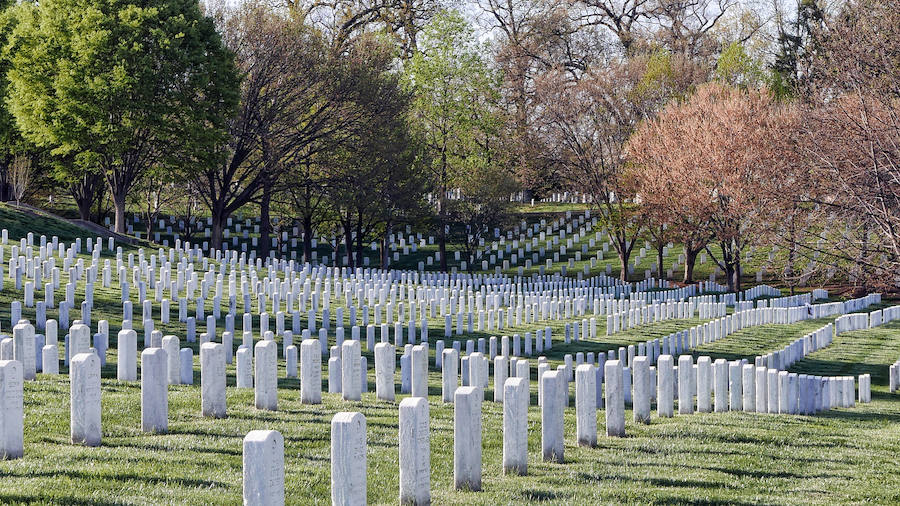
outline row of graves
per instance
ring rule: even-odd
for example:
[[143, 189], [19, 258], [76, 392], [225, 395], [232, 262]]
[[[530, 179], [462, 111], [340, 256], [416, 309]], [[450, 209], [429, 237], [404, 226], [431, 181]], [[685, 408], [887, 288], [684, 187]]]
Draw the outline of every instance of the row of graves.
[[813, 307], [812, 302], [828, 298], [827, 290], [817, 289], [812, 292], [786, 297], [780, 297], [780, 291], [767, 285], [760, 285], [744, 291], [742, 300], [738, 300], [738, 294], [731, 293], [704, 295], [693, 295], [704, 286], [709, 287], [710, 283], [702, 282], [697, 284], [675, 289], [643, 293], [639, 292], [632, 293], [630, 299], [617, 299], [607, 301], [607, 335], [649, 324], [674, 319], [692, 319], [696, 316], [705, 320], [726, 316], [728, 307], [732, 307], [736, 313], [747, 309], [771, 307], [805, 307], [811, 316], [820, 312], [822, 306]]
[[[555, 272], [583, 277], [601, 267], [607, 275], [612, 275], [616, 252], [611, 252], [606, 230], [597, 228], [597, 217], [588, 210], [578, 213], [568, 211], [557, 219], [523, 220], [506, 232], [494, 228], [491, 240], [478, 239], [478, 247], [470, 256], [459, 249], [448, 251], [448, 266], [452, 272], [467, 272], [471, 270], [523, 276], [533, 274], [543, 275]], [[128, 234], [152, 241], [166, 248], [179, 245], [191, 230], [202, 250], [208, 250], [212, 227], [212, 218], [195, 218], [188, 220], [174, 216], [160, 216], [154, 220], [153, 232], [148, 237], [140, 214], [133, 213], [127, 223]], [[388, 259], [390, 266], [425, 271], [438, 270], [441, 263], [434, 236], [414, 233], [408, 225], [403, 233], [391, 233], [388, 238]], [[247, 218], [240, 213], [236, 217], [227, 219], [223, 233], [225, 250], [246, 253], [251, 260], [255, 259], [260, 246], [260, 223], [258, 217]], [[297, 225], [273, 217], [270, 256], [299, 260], [303, 259], [302, 232]], [[349, 265], [338, 237], [316, 237], [311, 239], [312, 251], [308, 262], [314, 265]], [[645, 266], [642, 277], [647, 280], [660, 275], [648, 241], [644, 241], [627, 267], [631, 278]], [[676, 246], [670, 243], [663, 247], [663, 254], [670, 266], [665, 273], [666, 279], [672, 279], [676, 271], [684, 265], [685, 253], [674, 254]], [[379, 243], [372, 242], [363, 254], [363, 267], [380, 265]], [[711, 282], [722, 274], [718, 266], [714, 266], [710, 278]], [[703, 252], [698, 256], [701, 267], [707, 260], [707, 254]], [[752, 248], [747, 253], [746, 261], [754, 252]], [[107, 219], [105, 225], [111, 227], [111, 221]]]
[[[502, 233], [500, 229], [493, 229], [493, 242], [487, 245], [483, 238], [471, 257], [467, 257], [459, 250], [452, 251], [447, 263], [459, 271], [478, 270], [485, 271], [521, 269], [520, 275], [540, 264], [549, 269], [562, 258], [571, 257], [566, 267], [571, 268], [591, 249], [597, 249], [600, 239], [606, 236], [605, 232], [597, 233], [572, 255], [568, 255], [596, 224], [596, 218], [590, 220], [590, 211], [585, 211], [582, 215], [574, 216], [569, 211], [566, 216], [548, 223], [546, 219], [531, 223], [524, 219], [514, 230]], [[127, 227], [128, 233], [168, 247], [179, 242], [190, 228], [199, 239], [201, 248], [207, 251], [212, 230], [212, 218], [187, 220], [173, 216], [163, 216], [154, 220], [154, 232], [147, 238], [140, 214], [131, 214]], [[425, 237], [420, 233], [413, 234], [408, 225], [404, 233], [391, 233], [388, 239], [391, 263], [433, 271], [440, 263], [440, 254], [436, 249], [434, 236]], [[259, 247], [260, 233], [260, 218], [246, 218], [240, 214], [235, 218], [229, 218], [223, 231], [224, 248], [248, 254], [253, 260]], [[302, 236], [300, 228], [274, 217], [270, 254], [274, 257], [278, 252], [282, 258], [297, 259], [302, 256]], [[312, 239], [312, 253], [310, 263], [328, 265], [332, 260], [346, 266], [349, 262], [346, 257], [336, 258], [340, 238], [317, 237]], [[363, 268], [378, 260], [378, 244], [373, 242], [364, 256]], [[604, 242], [599, 259], [609, 250], [609, 244]], [[111, 221], [107, 219], [105, 225], [111, 227]], [[595, 258], [590, 267], [597, 266]]]
[[[592, 201], [590, 196], [577, 192], [554, 192], [538, 201], [531, 199], [530, 204], [533, 208], [536, 203], [549, 204], [589, 205]], [[812, 258], [804, 264], [800, 276], [800, 286], [806, 286], [819, 267], [817, 261], [821, 255], [825, 239], [819, 238], [812, 254]], [[756, 271], [756, 282], [761, 284], [770, 272], [774, 273], [774, 264], [776, 260], [776, 253], [780, 248], [774, 244], [769, 251], [763, 265]], [[644, 260], [651, 249], [650, 242], [644, 241], [644, 247], [639, 250], [634, 261], [636, 265], [628, 267], [631, 275]], [[666, 272], [666, 279], [672, 279], [675, 271], [685, 263], [685, 257], [683, 252]], [[756, 248], [751, 247], [746, 251], [743, 259], [745, 264], [750, 263], [751, 259], [756, 252]], [[825, 278], [830, 280], [836, 273], [836, 267], [829, 266]], [[707, 252], [701, 252], [698, 257], [699, 265], [707, 263]], [[667, 258], [674, 247], [670, 242], [663, 250], [663, 256]], [[648, 272], [659, 277], [662, 273], [656, 272], [656, 263], [651, 263]], [[714, 267], [711, 281], [723, 274], [718, 267]], [[519, 202], [525, 202], [523, 193], [514, 194], [513, 200]], [[833, 221], [835, 217], [830, 215], [828, 221]], [[567, 211], [567, 218], [571, 215], [571, 211]], [[799, 259], [798, 265], [803, 263], [803, 259]], [[650, 278], [649, 273], [644, 276]]]
[[[705, 295], [712, 283], [677, 289], [658, 279], [626, 284], [602, 274], [580, 279], [558, 275], [516, 276], [334, 268], [284, 259], [259, 259], [228, 249], [206, 257], [201, 248], [177, 242], [175, 249], [125, 251], [111, 239], [69, 243], [30, 234], [17, 242], [0, 244], [0, 264], [9, 266], [0, 288], [14, 293], [9, 312], [13, 336], [0, 341], [0, 410], [3, 414], [1, 454], [8, 458], [23, 457], [23, 381], [38, 380], [37, 374], [68, 374], [71, 387], [71, 442], [91, 446], [101, 445], [101, 367], [115, 356], [117, 380], [141, 382], [141, 428], [151, 433], [168, 431], [168, 385], [194, 383], [194, 349], [199, 350], [199, 392], [203, 416], [227, 417], [226, 378], [233, 363], [237, 388], [253, 388], [256, 409], [278, 410], [278, 374], [299, 378], [301, 403], [318, 404], [325, 392], [358, 402], [374, 378], [376, 400], [394, 401], [398, 382], [403, 399], [399, 409], [401, 501], [424, 505], [430, 499], [428, 373], [441, 373], [441, 401], [454, 404], [454, 481], [457, 489], [481, 489], [481, 405], [493, 380], [493, 400], [504, 405], [504, 471], [527, 475], [527, 418], [532, 380], [541, 412], [542, 458], [563, 462], [563, 415], [574, 395], [578, 444], [596, 445], [598, 410], [604, 411], [608, 436], [624, 436], [626, 403], [631, 405], [637, 422], [649, 423], [651, 402], [656, 402], [658, 416], [672, 416], [677, 399], [679, 413], [732, 410], [804, 414], [853, 405], [858, 383], [860, 401], [869, 399], [869, 379], [797, 375], [786, 370], [799, 359], [828, 345], [837, 333], [880, 325], [900, 317], [900, 306], [863, 314], [847, 314], [882, 302], [877, 294], [845, 302], [810, 304], [817, 295], [753, 301], [744, 298], [775, 295], [771, 288], [760, 287], [739, 294]], [[841, 315], [834, 322], [780, 350], [745, 361], [694, 359], [690, 351], [752, 326]], [[364, 504], [366, 495], [366, 428], [363, 414], [345, 412], [332, 419], [332, 501], [337, 504]], [[697, 320], [695, 326], [668, 336], [604, 352], [566, 354], [554, 370], [546, 354], [560, 342], [576, 349], [580, 342], [597, 338], [597, 324], [619, 319], [624, 309], [644, 322], [670, 314]], [[275, 431], [252, 431], [244, 441], [244, 499], [247, 504], [279, 504], [284, 502], [284, 439]], [[96, 293], [116, 293], [123, 312], [120, 321], [93, 318]], [[185, 334], [163, 333], [178, 328]]]
[[[631, 404], [635, 423], [651, 423], [651, 403], [655, 401], [658, 417], [674, 417], [676, 401], [679, 415], [690, 415], [696, 412], [725, 412], [730, 410], [765, 413], [811, 414], [838, 407], [853, 407], [858, 396], [859, 402], [871, 402], [871, 380], [868, 374], [855, 377], [828, 377], [791, 373], [786, 369], [806, 355], [829, 345], [839, 328], [858, 329], [863, 319], [875, 326], [900, 318], [900, 305], [866, 314], [846, 315], [772, 353], [754, 358], [754, 364], [700, 356], [695, 363], [691, 354], [680, 354], [676, 363], [672, 354], [634, 356], [627, 365], [620, 349], [618, 356], [588, 353], [579, 353], [573, 368], [570, 354], [554, 371], [542, 356], [538, 361], [538, 404], [541, 414], [541, 459], [564, 464], [564, 411], [570, 404], [573, 382], [577, 445], [596, 446], [598, 442], [597, 410], [604, 410], [607, 437], [625, 437], [625, 403]], [[435, 364], [442, 372], [442, 401], [454, 403], [453, 482], [456, 489], [480, 490], [482, 486], [482, 445], [481, 408], [490, 379], [488, 371], [489, 358], [480, 351], [459, 359], [463, 371], [461, 387], [457, 368], [458, 350], [448, 349], [442, 353], [443, 365]], [[431, 502], [429, 408], [427, 397], [428, 344], [424, 343], [407, 350], [411, 358], [412, 384], [410, 395], [398, 405], [400, 500], [402, 504], [427, 504]], [[528, 362], [502, 353], [510, 348], [503, 346], [493, 360], [493, 401], [503, 404], [503, 443], [502, 466], [505, 473], [528, 475], [528, 421], [530, 372]], [[366, 504], [366, 419], [360, 412], [339, 412], [331, 421], [331, 496], [333, 504]], [[281, 504], [284, 497], [284, 440], [277, 431], [255, 430], [244, 439], [244, 502], [252, 504]], [[824, 313], [859, 308], [880, 302], [876, 294], [828, 308]], [[379, 384], [378, 399], [394, 400], [393, 377], [385, 377]], [[391, 356], [391, 343], [376, 344], [376, 356]], [[357, 345], [344, 343], [353, 360]], [[775, 308], [757, 308], [748, 312], [773, 313]], [[803, 319], [804, 313], [790, 311], [791, 318]]]

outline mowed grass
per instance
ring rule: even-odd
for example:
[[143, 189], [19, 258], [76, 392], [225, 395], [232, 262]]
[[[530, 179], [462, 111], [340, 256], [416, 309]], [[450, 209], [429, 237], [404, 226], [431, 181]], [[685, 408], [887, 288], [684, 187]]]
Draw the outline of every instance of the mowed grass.
[[[597, 411], [600, 439], [597, 449], [575, 446], [574, 394], [565, 415], [565, 464], [540, 462], [540, 409], [532, 405], [529, 414], [529, 475], [522, 477], [502, 474], [502, 408], [489, 400], [483, 403], [483, 492], [462, 492], [453, 490], [453, 407], [440, 402], [440, 373], [430, 374], [432, 496], [434, 504], [500, 504], [540, 502], [556, 504], [685, 503], [895, 503], [900, 501], [900, 477], [896, 472], [900, 450], [900, 403], [887, 392], [887, 366], [900, 357], [900, 323], [839, 336], [833, 345], [796, 364], [792, 370], [822, 374], [873, 374], [873, 403], [809, 417], [739, 413], [692, 415], [660, 420], [654, 413], [650, 426], [633, 424], [631, 411], [626, 412], [626, 438], [605, 438], [604, 411]], [[284, 361], [279, 359], [279, 410], [274, 413], [253, 408], [253, 391], [234, 388], [234, 365], [228, 368], [228, 419], [218, 420], [201, 417], [197, 343], [185, 343], [185, 326], [177, 321], [177, 304], [173, 304], [171, 324], [159, 324], [159, 305], [153, 307], [157, 328], [182, 338], [182, 345], [194, 348], [194, 386], [169, 387], [169, 434], [147, 434], [140, 431], [140, 384], [115, 381], [116, 335], [122, 323], [119, 285], [106, 289], [96, 284], [92, 330], [100, 318], [110, 321], [110, 347], [103, 373], [103, 444], [97, 449], [69, 444], [69, 377], [43, 375], [25, 385], [25, 459], [0, 462], [0, 503], [71, 504], [240, 504], [242, 487], [242, 438], [252, 429], [278, 429], [285, 437], [286, 499], [289, 504], [326, 504], [330, 502], [330, 419], [339, 411], [361, 411], [367, 418], [368, 503], [378, 504], [398, 503], [398, 401], [376, 401], [373, 393], [364, 394], [362, 402], [343, 402], [338, 395], [323, 393], [324, 404], [314, 406], [299, 404], [299, 381], [285, 379]], [[605, 318], [597, 317], [597, 339], [562, 344], [564, 321], [526, 325], [497, 332], [473, 332], [447, 341], [530, 332], [548, 325], [553, 328], [554, 346], [546, 354], [554, 368], [567, 353], [604, 351], [663, 336], [704, 322], [698, 319], [662, 321], [605, 337]], [[823, 320], [746, 329], [696, 352], [719, 358], [749, 357], [779, 348], [831, 320]], [[10, 301], [22, 298], [8, 278], [0, 295], [0, 320], [7, 331]], [[430, 342], [443, 337], [443, 318], [429, 318]], [[531, 359], [532, 404], [536, 404], [536, 360]], [[368, 351], [369, 389], [374, 391], [373, 356]], [[34, 229], [49, 236], [68, 227], [51, 229]], [[76, 300], [83, 301], [84, 283], [79, 281]], [[34, 308], [25, 308], [23, 317], [34, 319]], [[141, 322], [134, 321], [142, 344]], [[65, 296], [62, 289], [55, 294], [57, 303]], [[67, 273], [62, 273], [61, 289], [67, 281]], [[492, 386], [484, 398], [493, 399]]]
[[[532, 405], [529, 415], [529, 476], [507, 476], [502, 473], [502, 410], [499, 404], [486, 400], [483, 405], [483, 492], [456, 492], [452, 485], [452, 406], [441, 403], [439, 374], [430, 374], [432, 492], [434, 504], [507, 504], [517, 502], [544, 502], [562, 504], [609, 503], [841, 503], [871, 501], [891, 504], [900, 501], [900, 478], [895, 471], [900, 450], [900, 402], [886, 391], [884, 373], [873, 376], [873, 403], [811, 416], [798, 416], [738, 413], [692, 415], [661, 419], [654, 414], [650, 425], [633, 424], [628, 410], [625, 439], [604, 437], [604, 411], [597, 411], [601, 437], [597, 449], [575, 446], [574, 401], [566, 411], [566, 463], [552, 465], [540, 461], [540, 410]], [[330, 457], [330, 419], [338, 411], [361, 411], [367, 418], [368, 501], [374, 504], [396, 503], [398, 490], [397, 402], [376, 401], [373, 393], [364, 394], [362, 402], [343, 402], [338, 395], [325, 394], [322, 406], [300, 405], [297, 380], [285, 380], [281, 363], [278, 413], [253, 409], [253, 391], [228, 387], [228, 419], [216, 420], [200, 416], [199, 386], [172, 386], [169, 395], [169, 433], [162, 436], [140, 432], [140, 384], [103, 379], [103, 446], [88, 449], [68, 443], [69, 401], [67, 377], [40, 376], [25, 386], [26, 458], [0, 463], [0, 501], [67, 504], [146, 504], [185, 503], [236, 504], [241, 502], [242, 437], [252, 429], [275, 429], [285, 436], [286, 500], [293, 504], [329, 503]], [[831, 347], [816, 353], [793, 368], [799, 372], [854, 374], [885, 370], [900, 352], [900, 322], [840, 336]], [[783, 335], [803, 335], [809, 322], [780, 327]], [[747, 336], [733, 335], [715, 344], [723, 345]], [[370, 390], [375, 385], [370, 371]]]

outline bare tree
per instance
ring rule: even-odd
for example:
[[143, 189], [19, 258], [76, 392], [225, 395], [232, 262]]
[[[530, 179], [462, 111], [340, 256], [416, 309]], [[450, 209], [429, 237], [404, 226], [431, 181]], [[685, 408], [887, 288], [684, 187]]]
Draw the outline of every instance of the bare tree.
[[340, 109], [354, 83], [353, 76], [344, 72], [351, 62], [329, 57], [323, 40], [310, 28], [258, 4], [244, 4], [236, 8], [223, 8], [215, 13], [226, 44], [235, 54], [236, 64], [243, 77], [239, 108], [229, 125], [230, 141], [222, 147], [224, 163], [205, 168], [197, 179], [197, 187], [202, 189], [201, 197], [212, 214], [212, 247], [220, 248], [225, 223], [230, 215], [248, 203], [258, 201], [263, 213], [263, 242], [268, 246], [268, 206], [283, 174], [329, 145], [325, 141], [343, 130], [346, 119]]
[[179, 221], [181, 225], [182, 239], [187, 242], [192, 242], [195, 234], [199, 233], [199, 214], [202, 204], [200, 193], [192, 182], [184, 185], [178, 193], [178, 198], [170, 204], [175, 216]]
[[579, 21], [584, 24], [601, 26], [609, 30], [618, 41], [625, 53], [629, 53], [636, 42], [639, 42], [642, 37], [641, 31], [643, 27], [642, 23], [647, 23], [655, 13], [658, 7], [656, 0], [577, 0], [580, 13]]
[[27, 156], [21, 155], [16, 155], [11, 166], [11, 184], [16, 202], [16, 206], [19, 207], [20, 202], [27, 192], [31, 177], [31, 160]]
[[547, 160], [558, 167], [565, 182], [571, 189], [588, 195], [601, 212], [599, 217], [620, 260], [622, 280], [628, 279], [628, 259], [643, 228], [646, 217], [634, 203], [638, 188], [635, 179], [626, 170], [625, 144], [640, 123], [654, 115], [672, 97], [681, 96], [703, 74], [692, 64], [681, 57], [658, 53], [653, 55], [643, 55], [619, 62], [613, 62], [606, 68], [587, 71], [578, 81], [570, 81], [564, 72], [549, 73], [539, 80], [541, 107], [541, 131], [548, 140]]
[[141, 210], [141, 215], [145, 222], [146, 232], [148, 241], [153, 232], [155, 224], [164, 208], [169, 208], [179, 199], [183, 197], [183, 188], [187, 183], [178, 179], [173, 171], [170, 171], [163, 167], [158, 167], [149, 171], [143, 180], [137, 184], [135, 193]]
[[354, 39], [364, 33], [381, 32], [389, 34], [394, 40], [398, 48], [401, 59], [408, 60], [417, 52], [419, 36], [424, 27], [433, 16], [448, 6], [452, 2], [441, 0], [286, 0], [289, 9], [297, 14], [298, 18], [311, 22], [322, 29], [331, 43], [331, 49], [334, 54], [341, 54], [352, 47]]
[[[738, 4], [737, 0], [659, 0], [650, 22], [655, 29], [653, 39], [661, 43], [670, 50], [696, 60], [706, 61], [719, 50], [718, 44], [711, 32], [716, 28], [728, 11]], [[741, 36], [749, 37], [752, 33]]]
[[865, 285], [900, 287], [900, 148], [900, 68], [897, 64], [897, 56], [900, 52], [900, 11], [893, 0], [857, 0], [847, 4], [845, 11], [816, 36], [817, 49], [804, 97], [810, 105], [803, 125], [804, 140], [799, 145], [802, 155], [810, 160], [815, 178], [824, 188], [816, 202], [844, 220], [846, 227], [836, 229], [842, 240], [833, 242], [842, 246], [833, 252], [839, 259], [856, 263], [857, 279]]

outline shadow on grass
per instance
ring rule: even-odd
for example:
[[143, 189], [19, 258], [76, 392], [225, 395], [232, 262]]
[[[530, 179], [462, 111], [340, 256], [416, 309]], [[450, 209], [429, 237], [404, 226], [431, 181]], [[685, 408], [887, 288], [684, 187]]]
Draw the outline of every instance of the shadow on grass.
[[571, 497], [571, 494], [561, 494], [557, 492], [541, 490], [527, 489], [521, 491], [521, 495], [524, 500], [539, 502], [554, 501], [560, 501]]
[[162, 476], [150, 476], [141, 474], [125, 473], [118, 471], [100, 474], [69, 470], [52, 470], [36, 472], [32, 470], [26, 470], [21, 473], [9, 472], [4, 473], [4, 477], [14, 477], [29, 478], [42, 477], [53, 478], [61, 476], [86, 482], [93, 480], [128, 482], [132, 481], [155, 485], [166, 485], [174, 487], [202, 487], [207, 488], [218, 487], [226, 488], [227, 484], [218, 481]]
[[[103, 501], [95, 498], [87, 499], [83, 499], [71, 497], [54, 497], [52, 504], [63, 505], [81, 505], [104, 506], [116, 506], [128, 504], [124, 502]], [[12, 504], [16, 503], [29, 504], [42, 504], [47, 502], [46, 497], [35, 495], [25, 495], [0, 493], [0, 503], [5, 504]]]
[[612, 480], [626, 482], [643, 482], [652, 485], [663, 487], [676, 487], [697, 488], [714, 489], [722, 487], [720, 483], [705, 481], [683, 479], [665, 478], [624, 476], [619, 474], [598, 474], [578, 473], [578, 479], [587, 482], [600, 482]]
[[[168, 452], [172, 449], [165, 445], [158, 445], [141, 441], [134, 443], [130, 443], [118, 441], [104, 440], [102, 446], [113, 448], [132, 448], [137, 450], [146, 451]], [[241, 447], [239, 442], [236, 450], [231, 450], [220, 448], [212, 448], [204, 446], [192, 446], [189, 451], [234, 456], [238, 457], [242, 455]], [[193, 435], [207, 437], [229, 437], [221, 434], [213, 434], [185, 431], [178, 432], [170, 430], [169, 434]]]
[[872, 377], [872, 385], [887, 385], [887, 377], [888, 369], [890, 364], [883, 364], [851, 362], [805, 358], [788, 369], [791, 372], [829, 376], [858, 376], [864, 374], [870, 374]]

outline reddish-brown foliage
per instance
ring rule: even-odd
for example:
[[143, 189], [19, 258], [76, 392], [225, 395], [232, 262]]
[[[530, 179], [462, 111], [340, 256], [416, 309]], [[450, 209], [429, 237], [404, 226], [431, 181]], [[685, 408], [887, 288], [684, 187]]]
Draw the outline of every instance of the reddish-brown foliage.
[[799, 182], [789, 180], [794, 168], [789, 132], [794, 131], [797, 117], [793, 109], [780, 104], [766, 91], [747, 91], [711, 83], [701, 86], [686, 102], [670, 105], [653, 120], [644, 123], [628, 143], [628, 157], [632, 164], [630, 171], [639, 183], [641, 203], [658, 215], [666, 216], [689, 238], [702, 242], [704, 234], [721, 247], [721, 258], [709, 252], [726, 273], [730, 288], [739, 289], [740, 254], [748, 242], [760, 232], [774, 205], [775, 188]]

